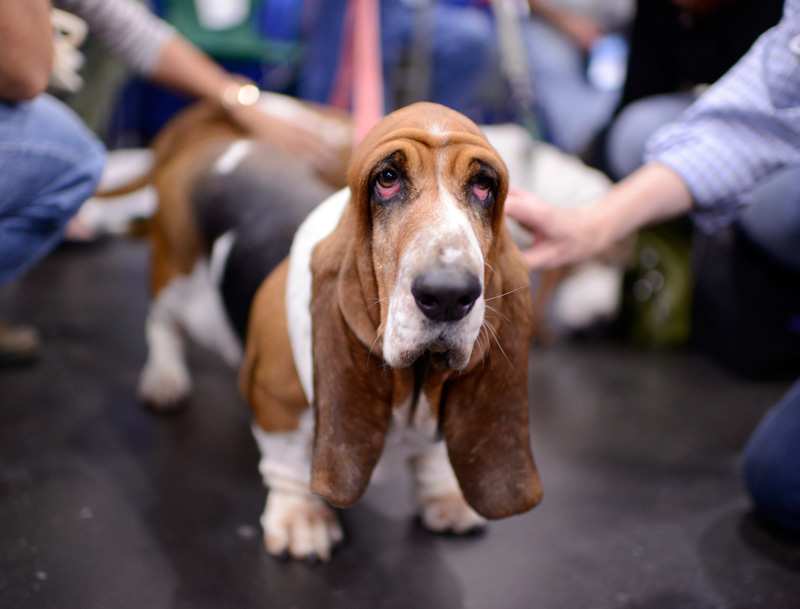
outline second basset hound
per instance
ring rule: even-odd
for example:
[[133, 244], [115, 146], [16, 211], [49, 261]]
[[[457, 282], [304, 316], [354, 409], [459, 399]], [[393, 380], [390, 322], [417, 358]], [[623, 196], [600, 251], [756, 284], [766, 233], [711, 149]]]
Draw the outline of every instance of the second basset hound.
[[[298, 221], [325, 192], [317, 177], [271, 150], [245, 140], [218, 140], [201, 154], [196, 146], [184, 158], [194, 177], [188, 196], [177, 197], [153, 219], [156, 296], [148, 317], [149, 356], [140, 387], [144, 399], [163, 408], [186, 396], [188, 377], [180, 346], [181, 331], [201, 335], [225, 321], [211, 323], [193, 309], [199, 301], [227, 314], [237, 331], [204, 337], [236, 363], [244, 341], [244, 358], [239, 377], [241, 392], [253, 411], [253, 432], [262, 454], [259, 467], [269, 492], [261, 521], [268, 553], [327, 562], [343, 534], [333, 507], [351, 506], [363, 495], [380, 460], [408, 460], [414, 477], [422, 524], [433, 531], [467, 533], [484, 526], [485, 521], [524, 512], [540, 502], [541, 488], [529, 442], [527, 376], [531, 323], [528, 268], [502, 220], [508, 184], [507, 168], [478, 128], [462, 115], [438, 105], [422, 103], [397, 111], [376, 125], [352, 154], [345, 187], [313, 210], [295, 233], [289, 257], [279, 263], [281, 251]], [[253, 278], [267, 276], [256, 292]], [[175, 272], [184, 257], [184, 271]]]
[[270, 492], [262, 520], [269, 553], [326, 559], [341, 536], [332, 507], [353, 505], [366, 490], [378, 460], [394, 452], [411, 459], [423, 524], [432, 530], [462, 533], [482, 526], [485, 518], [502, 518], [531, 509], [541, 499], [541, 486], [529, 445], [527, 375], [531, 325], [528, 270], [503, 221], [503, 205], [509, 183], [505, 165], [478, 128], [464, 116], [436, 104], [420, 103], [395, 112], [376, 125], [354, 152], [348, 172], [349, 188], [334, 195], [313, 212], [296, 233], [290, 256], [264, 281], [253, 302], [240, 381], [241, 390], [254, 412], [254, 432], [263, 454], [260, 468]]

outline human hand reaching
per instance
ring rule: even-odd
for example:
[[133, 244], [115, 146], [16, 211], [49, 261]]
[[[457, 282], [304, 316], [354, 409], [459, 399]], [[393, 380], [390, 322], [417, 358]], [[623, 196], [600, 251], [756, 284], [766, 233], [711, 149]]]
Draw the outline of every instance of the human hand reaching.
[[165, 43], [151, 77], [156, 82], [181, 93], [219, 105], [226, 111], [230, 119], [249, 136], [272, 144], [307, 162], [323, 176], [343, 176], [352, 141], [352, 133], [337, 120], [325, 118], [302, 107], [300, 103], [285, 96], [258, 91], [248, 79], [229, 73], [182, 36], [176, 34]]
[[567, 209], [559, 208], [524, 190], [511, 187], [505, 203], [505, 212], [533, 234], [534, 244], [522, 252], [532, 268], [554, 268], [581, 261], [599, 254], [644, 226], [676, 217], [691, 210], [694, 204], [692, 195], [682, 178], [673, 169], [658, 163], [649, 163], [614, 186], [601, 200], [589, 205]]
[[[236, 124], [252, 137], [269, 143], [305, 161], [322, 175], [344, 175], [346, 162], [349, 157], [352, 138], [352, 132], [342, 124], [335, 121], [330, 125], [324, 123], [325, 119], [311, 112], [304, 112], [304, 120], [286, 120], [257, 106], [239, 106], [227, 111]], [[325, 137], [332, 134], [336, 137]]]
[[505, 213], [533, 234], [534, 241], [532, 245], [524, 250], [523, 255], [532, 268], [552, 269], [574, 263], [591, 257], [610, 245], [600, 227], [595, 224], [591, 207], [582, 207], [563, 209], [555, 206], [528, 191], [511, 187], [505, 205]]

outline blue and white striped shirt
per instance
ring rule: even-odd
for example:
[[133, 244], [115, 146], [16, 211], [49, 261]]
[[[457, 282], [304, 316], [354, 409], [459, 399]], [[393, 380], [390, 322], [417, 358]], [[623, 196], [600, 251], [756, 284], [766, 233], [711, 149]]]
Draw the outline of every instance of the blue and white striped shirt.
[[687, 184], [695, 200], [695, 219], [703, 229], [712, 230], [735, 219], [742, 206], [742, 197], [761, 180], [777, 170], [789, 166], [800, 166], [800, 0], [786, 0], [783, 17], [779, 24], [762, 35], [748, 52], [730, 71], [711, 87], [675, 122], [661, 128], [649, 139], [645, 160], [659, 162], [675, 170]]

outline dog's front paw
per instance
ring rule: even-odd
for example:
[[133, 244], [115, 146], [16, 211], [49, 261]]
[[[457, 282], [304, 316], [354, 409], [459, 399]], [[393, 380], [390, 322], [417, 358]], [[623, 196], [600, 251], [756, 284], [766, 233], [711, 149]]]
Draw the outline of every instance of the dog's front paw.
[[456, 491], [448, 494], [429, 497], [420, 500], [420, 518], [422, 525], [429, 530], [438, 533], [453, 533], [459, 535], [471, 534], [484, 531], [487, 521], [473, 510], [466, 502], [462, 495]]
[[143, 370], [139, 379], [138, 392], [139, 398], [151, 408], [162, 411], [172, 410], [180, 406], [189, 396], [191, 389], [191, 379], [188, 370], [183, 362], [158, 362], [148, 361]]
[[335, 546], [343, 540], [343, 533], [334, 510], [317, 497], [309, 494], [272, 489], [269, 493], [265, 510], [261, 518], [266, 548], [269, 554], [280, 557], [291, 557], [312, 563], [329, 561]]

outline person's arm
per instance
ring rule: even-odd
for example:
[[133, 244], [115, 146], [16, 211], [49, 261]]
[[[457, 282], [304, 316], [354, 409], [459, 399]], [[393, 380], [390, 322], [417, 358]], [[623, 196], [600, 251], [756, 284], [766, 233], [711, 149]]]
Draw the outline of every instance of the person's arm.
[[223, 98], [235, 101], [237, 88], [247, 81], [243, 77], [231, 74], [167, 23], [153, 14], [142, 5], [131, 0], [58, 0], [59, 5], [86, 20], [92, 33], [110, 50], [122, 58], [127, 65], [142, 76], [177, 93], [219, 105], [224, 108], [234, 122], [251, 136], [280, 145], [305, 157], [315, 166], [325, 168], [336, 161], [336, 155], [310, 127], [306, 132], [274, 118], [267, 117], [255, 107], [232, 103], [221, 103]]
[[532, 266], [550, 268], [582, 260], [602, 251], [620, 238], [645, 225], [691, 211], [696, 222], [703, 228], [710, 230], [734, 220], [743, 203], [741, 196], [760, 180], [783, 167], [800, 163], [800, 123], [797, 119], [797, 110], [800, 106], [800, 89], [796, 81], [800, 32], [800, 0], [787, 0], [783, 18], [778, 25], [762, 35], [743, 58], [677, 121], [661, 128], [649, 140], [645, 166], [618, 184], [596, 205], [567, 211], [556, 208], [525, 191], [512, 191], [506, 203], [506, 212], [534, 233], [537, 242], [524, 253]]
[[75, 14], [86, 21], [92, 34], [106, 47], [121, 58], [134, 72], [156, 83], [188, 97], [216, 101], [225, 85], [234, 82], [234, 77], [175, 30], [172, 26], [149, 11], [146, 6], [132, 0], [57, 0], [56, 5]]
[[783, 167], [800, 165], [800, 88], [798, 77], [800, 66], [800, 0], [786, 0], [783, 20], [761, 36], [744, 56], [676, 121], [661, 128], [648, 140], [644, 161], [656, 161], [673, 169], [689, 187], [695, 200], [693, 219], [702, 229], [710, 231], [731, 222], [740, 214], [747, 202], [747, 195], [755, 185]]
[[565, 209], [556, 207], [522, 189], [511, 189], [505, 204], [505, 212], [534, 234], [534, 243], [522, 253], [532, 268], [555, 268], [587, 259], [606, 250], [614, 244], [644, 226], [679, 216], [689, 211], [693, 205], [692, 196], [687, 186], [676, 172], [658, 163], [650, 163], [616, 185], [598, 202], [590, 206]]
[[0, 99], [11, 101], [20, 101], [33, 98], [45, 90], [51, 73], [53, 57], [53, 30], [50, 18], [50, 0], [0, 0]]
[[244, 84], [244, 80], [233, 76], [198, 48], [177, 33], [166, 40], [153, 67], [147, 76], [154, 82], [172, 90], [196, 98], [219, 102], [224, 87], [238, 83]]
[[[221, 104], [222, 98], [235, 97], [235, 90], [247, 82], [245, 79], [230, 74], [186, 39], [176, 34], [165, 42], [149, 77], [152, 81], [175, 91], [216, 104]], [[255, 107], [231, 102], [223, 106], [231, 119], [245, 131], [260, 139], [277, 143], [287, 150], [301, 150], [311, 155], [310, 161], [322, 167], [333, 162], [331, 152], [322, 142], [316, 133], [305, 133], [290, 125], [284, 125], [276, 119], [267, 120], [262, 112]]]
[[232, 120], [242, 129], [255, 138], [274, 143], [284, 149], [305, 157], [313, 165], [323, 170], [339, 161], [335, 153], [309, 124], [306, 129], [298, 129], [298, 125], [285, 123], [275, 117], [268, 117], [256, 106], [233, 103], [222, 104], [222, 98], [235, 98], [236, 89], [247, 83], [246, 79], [232, 75], [183, 37], [175, 35], [166, 42], [150, 75], [150, 79], [170, 89], [222, 106]]

